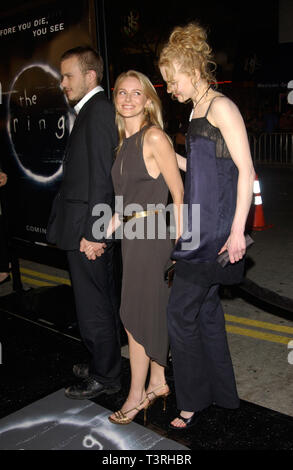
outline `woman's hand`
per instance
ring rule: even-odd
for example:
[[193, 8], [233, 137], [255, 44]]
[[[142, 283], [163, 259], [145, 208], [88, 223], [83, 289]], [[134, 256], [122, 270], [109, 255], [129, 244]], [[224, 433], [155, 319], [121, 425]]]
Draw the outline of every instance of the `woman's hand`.
[[226, 250], [228, 251], [229, 257], [230, 262], [233, 264], [238, 261], [242, 259], [245, 254], [246, 250], [246, 245], [245, 238], [243, 233], [239, 233], [231, 232], [229, 237], [224, 245], [221, 249], [218, 254], [220, 254]]

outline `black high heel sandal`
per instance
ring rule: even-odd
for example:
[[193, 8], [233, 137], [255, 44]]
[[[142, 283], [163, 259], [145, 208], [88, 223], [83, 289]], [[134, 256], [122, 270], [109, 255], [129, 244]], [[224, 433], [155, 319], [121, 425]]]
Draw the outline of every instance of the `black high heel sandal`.
[[181, 420], [185, 423], [185, 426], [183, 427], [175, 426], [170, 423], [169, 426], [170, 429], [174, 430], [178, 430], [180, 431], [188, 429], [194, 426], [197, 422], [199, 417], [199, 413], [197, 412], [196, 412], [189, 418], [185, 418], [180, 415], [176, 417]]

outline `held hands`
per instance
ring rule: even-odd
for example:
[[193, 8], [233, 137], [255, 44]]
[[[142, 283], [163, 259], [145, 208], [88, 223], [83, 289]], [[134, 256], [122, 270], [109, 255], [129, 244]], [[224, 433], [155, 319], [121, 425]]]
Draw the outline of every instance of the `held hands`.
[[233, 264], [238, 261], [242, 259], [246, 251], [246, 245], [245, 238], [243, 233], [237, 233], [231, 232], [229, 237], [224, 245], [221, 249], [218, 254], [220, 254], [226, 250], [228, 251], [229, 255], [230, 262]]
[[85, 254], [89, 260], [94, 260], [98, 257], [102, 256], [106, 248], [106, 243], [94, 242], [89, 241], [84, 238], [80, 241], [80, 252], [86, 253]]

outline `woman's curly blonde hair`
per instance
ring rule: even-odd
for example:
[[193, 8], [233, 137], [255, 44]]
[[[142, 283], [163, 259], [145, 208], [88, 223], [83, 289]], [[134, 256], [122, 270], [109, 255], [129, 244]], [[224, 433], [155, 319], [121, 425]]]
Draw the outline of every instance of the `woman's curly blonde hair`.
[[207, 42], [207, 34], [205, 29], [198, 23], [190, 23], [183, 27], [179, 26], [174, 29], [171, 34], [168, 41], [163, 48], [161, 52], [158, 64], [160, 68], [164, 67], [168, 78], [172, 79], [173, 71], [173, 63], [176, 62], [180, 64], [181, 68], [181, 72], [187, 73], [188, 75], [193, 76], [196, 70], [199, 70], [201, 77], [209, 82], [209, 83], [216, 84], [216, 80], [214, 74], [216, 68], [216, 64], [213, 60], [212, 51]]

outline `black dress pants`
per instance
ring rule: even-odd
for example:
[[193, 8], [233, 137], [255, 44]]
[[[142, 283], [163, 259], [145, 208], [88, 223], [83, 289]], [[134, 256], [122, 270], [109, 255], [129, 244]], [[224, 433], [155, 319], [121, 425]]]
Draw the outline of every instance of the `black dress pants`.
[[197, 285], [184, 275], [184, 263], [180, 268], [180, 275], [175, 274], [168, 306], [168, 327], [173, 366], [177, 403], [178, 409], [186, 411], [199, 411], [213, 404], [228, 408], [239, 408], [239, 403], [232, 363], [227, 341], [224, 315], [219, 296], [219, 286], [215, 285], [208, 287]]
[[75, 300], [76, 310], [80, 332], [82, 339], [91, 356], [90, 369], [90, 374], [96, 378], [101, 384], [120, 385], [121, 359], [120, 334], [120, 323], [117, 299], [113, 275], [113, 247], [111, 245], [101, 257], [94, 260], [88, 260], [84, 253], [77, 250], [67, 252], [67, 255]]
[[4, 219], [3, 215], [0, 215], [0, 273], [9, 272], [9, 264], [10, 260], [8, 243], [7, 238], [7, 233]]

